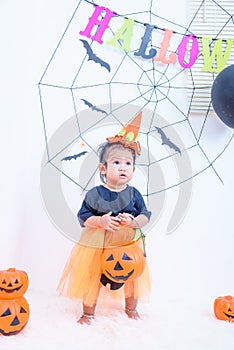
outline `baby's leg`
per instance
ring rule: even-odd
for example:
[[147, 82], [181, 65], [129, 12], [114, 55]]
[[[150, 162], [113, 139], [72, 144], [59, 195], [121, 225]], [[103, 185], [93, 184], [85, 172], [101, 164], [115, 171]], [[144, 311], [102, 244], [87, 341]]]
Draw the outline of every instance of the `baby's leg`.
[[91, 323], [94, 318], [95, 311], [96, 305], [95, 303], [93, 306], [88, 306], [84, 304], [83, 305], [83, 313], [79, 320], [77, 322], [80, 324], [91, 324]]
[[134, 296], [134, 281], [130, 281], [132, 282], [128, 282], [127, 286], [125, 286], [125, 312], [129, 318], [134, 319], [139, 319], [140, 317], [138, 313], [136, 308], [137, 308], [138, 301]]
[[94, 317], [96, 306], [97, 301], [100, 289], [100, 286], [99, 286], [96, 297], [92, 306], [86, 304], [85, 299], [84, 297], [83, 304], [83, 313], [79, 320], [77, 322], [80, 324], [91, 324], [91, 323], [94, 318]]

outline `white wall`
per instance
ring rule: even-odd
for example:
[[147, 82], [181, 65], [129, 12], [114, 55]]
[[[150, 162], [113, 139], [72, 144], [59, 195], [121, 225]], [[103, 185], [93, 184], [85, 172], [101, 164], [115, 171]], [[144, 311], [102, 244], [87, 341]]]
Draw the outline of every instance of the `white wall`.
[[[0, 253], [0, 268], [4, 269], [12, 266], [26, 270], [29, 274], [31, 288], [54, 293], [57, 282], [73, 242], [60, 233], [46, 213], [40, 193], [40, 168], [45, 146], [37, 84], [46, 65], [77, 3], [75, 0], [61, 2], [55, 1], [2, 1], [0, 5], [1, 29], [1, 112], [1, 160], [0, 191], [1, 195], [0, 208], [1, 216]], [[233, 254], [232, 201], [234, 193], [233, 178], [234, 173], [233, 160], [233, 142], [215, 165], [224, 183], [223, 186], [211, 168], [193, 180], [193, 195], [186, 217], [174, 233], [170, 235], [165, 234], [171, 210], [170, 198], [174, 194], [169, 191], [166, 206], [154, 232], [148, 234], [148, 254], [153, 272], [153, 277], [160, 286], [168, 275], [170, 280], [167, 291], [159, 289], [159, 293], [170, 293], [170, 286], [178, 295], [182, 290], [188, 290], [201, 282], [203, 287], [208, 289], [210, 293], [232, 293], [234, 286], [231, 270], [234, 262]], [[157, 5], [161, 16], [184, 22], [185, 1], [164, 7], [164, 1], [158, 1]], [[121, 5], [114, 2], [108, 8], [121, 12]], [[136, 5], [134, 1], [126, 1], [123, 5], [135, 10]], [[215, 136], [212, 132], [207, 137], [211, 144], [215, 142]]]
[[20, 3], [16, 1], [2, 1], [0, 5], [1, 11], [1, 43], [2, 47], [1, 70], [1, 109], [2, 113], [1, 136], [2, 163], [1, 170], [1, 216], [2, 228], [0, 237], [1, 243], [0, 265], [2, 270], [13, 265], [20, 269], [25, 269], [30, 275], [31, 286], [35, 288], [41, 287], [43, 279], [47, 282], [42, 288], [53, 290], [55, 282], [51, 276], [58, 272], [55, 267], [60, 264], [60, 248], [65, 245], [64, 252], [69, 242], [64, 243], [62, 238], [48, 218], [43, 207], [40, 192], [40, 169], [42, 156], [45, 148], [41, 114], [37, 84], [57, 42], [66, 25], [67, 21], [74, 9], [76, 2], [71, 0], [69, 4], [55, 1], [26, 1]]

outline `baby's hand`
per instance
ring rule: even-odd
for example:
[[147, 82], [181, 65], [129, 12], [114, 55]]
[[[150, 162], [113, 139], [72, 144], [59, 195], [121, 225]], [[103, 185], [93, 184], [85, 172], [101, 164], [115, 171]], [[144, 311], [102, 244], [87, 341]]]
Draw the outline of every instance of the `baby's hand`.
[[112, 212], [110, 210], [110, 212], [102, 216], [101, 215], [100, 222], [100, 226], [103, 228], [112, 232], [116, 232], [120, 227], [120, 223], [121, 219], [119, 217], [115, 217], [111, 216]]
[[133, 219], [131, 215], [127, 213], [120, 213], [118, 216], [118, 217], [120, 220], [121, 227], [122, 226], [129, 226], [132, 222]]

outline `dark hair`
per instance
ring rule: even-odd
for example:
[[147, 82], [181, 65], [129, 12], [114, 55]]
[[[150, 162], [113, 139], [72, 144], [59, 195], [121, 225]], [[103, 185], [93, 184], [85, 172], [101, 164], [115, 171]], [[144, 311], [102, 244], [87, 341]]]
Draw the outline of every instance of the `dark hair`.
[[[106, 165], [107, 158], [111, 150], [112, 151], [114, 149], [126, 149], [126, 148], [125, 146], [118, 142], [111, 143], [107, 142], [101, 144], [98, 149], [99, 160], [102, 164]], [[136, 154], [131, 148], [127, 148], [128, 149], [131, 151], [133, 159], [133, 163], [135, 166]], [[100, 178], [103, 183], [106, 183], [106, 180], [105, 175], [104, 175], [100, 173]]]

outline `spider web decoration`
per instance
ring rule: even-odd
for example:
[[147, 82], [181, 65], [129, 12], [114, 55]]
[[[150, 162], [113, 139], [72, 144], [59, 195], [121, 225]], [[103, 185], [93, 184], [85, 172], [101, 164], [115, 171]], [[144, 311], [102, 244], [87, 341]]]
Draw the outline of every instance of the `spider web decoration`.
[[[143, 174], [139, 173], [136, 182], [143, 177], [145, 182], [141, 194], [147, 198], [158, 196], [167, 190], [180, 186], [208, 169], [212, 169], [219, 179], [223, 181], [214, 167], [215, 162], [229, 145], [233, 137], [233, 132], [212, 115], [211, 102], [199, 117], [193, 117], [191, 107], [202, 88], [211, 89], [211, 86], [196, 85], [192, 68], [186, 69], [180, 66], [178, 62], [171, 64], [163, 64], [152, 59], [144, 59], [134, 55], [139, 49], [139, 45], [145, 29], [144, 23], [155, 25], [147, 51], [153, 48], [160, 50], [160, 44], [163, 40], [164, 28], [169, 28], [175, 32], [168, 54], [176, 52], [182, 36], [192, 33], [192, 25], [201, 10], [202, 1], [195, 12], [193, 19], [188, 25], [176, 23], [159, 15], [159, 10], [153, 0], [134, 5], [135, 12], [115, 11], [122, 14], [112, 18], [104, 35], [102, 45], [79, 34], [86, 27], [88, 18], [92, 15], [94, 2], [85, 0], [80, 0], [39, 82], [39, 90], [46, 146], [46, 162], [64, 176], [71, 186], [76, 185], [81, 192], [89, 190], [97, 179], [97, 147], [108, 136], [113, 136], [141, 110], [143, 111], [142, 127], [140, 133], [140, 140], [142, 147], [142, 154], [137, 161], [137, 166]], [[134, 34], [131, 40], [131, 50], [127, 52], [121, 49], [121, 44], [116, 48], [105, 43], [115, 36], [123, 21], [123, 17], [135, 20]], [[86, 41], [96, 55], [109, 65], [110, 69], [89, 59], [82, 40]], [[227, 18], [227, 25], [233, 24], [233, 15], [211, 0], [217, 11], [225, 11]], [[159, 130], [163, 131], [175, 147], [163, 145]], [[213, 28], [213, 39], [220, 37], [223, 28]], [[172, 161], [179, 172], [179, 177], [171, 168]], [[76, 159], [61, 160], [76, 154]], [[214, 139], [207, 136], [212, 133], [216, 133]], [[209, 73], [214, 81], [216, 74]], [[162, 181], [157, 181], [155, 173], [159, 177]], [[104, 1], [96, 4], [105, 6]], [[50, 142], [56, 135], [56, 142]], [[123, 8], [129, 7], [125, 3]]]

